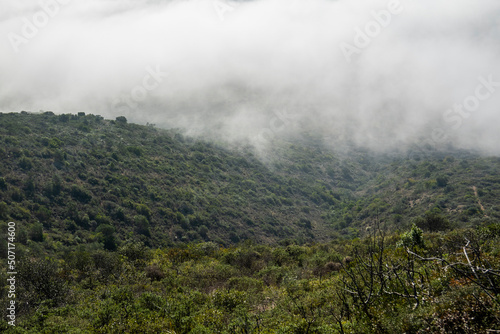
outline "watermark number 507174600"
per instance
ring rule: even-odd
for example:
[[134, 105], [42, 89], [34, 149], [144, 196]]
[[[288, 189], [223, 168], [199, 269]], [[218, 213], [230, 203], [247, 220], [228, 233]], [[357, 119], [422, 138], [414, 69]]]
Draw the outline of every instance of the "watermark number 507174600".
[[8, 324], [15, 327], [16, 313], [16, 273], [16, 250], [15, 246], [16, 230], [16, 224], [13, 222], [8, 222], [8, 254], [8, 270], [7, 274], [8, 276], [7, 280], [8, 286], [8, 298], [9, 302], [7, 306], [7, 312]]

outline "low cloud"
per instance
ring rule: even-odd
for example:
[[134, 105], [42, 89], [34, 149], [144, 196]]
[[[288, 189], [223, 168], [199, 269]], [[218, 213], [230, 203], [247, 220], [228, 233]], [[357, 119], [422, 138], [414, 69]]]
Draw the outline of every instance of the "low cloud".
[[[0, 17], [0, 111], [49, 110], [59, 113], [84, 111], [109, 117], [124, 115], [132, 121], [155, 123], [159, 126], [186, 128], [190, 135], [220, 136], [226, 140], [249, 140], [257, 145], [269, 145], [274, 138], [310, 132], [335, 145], [341, 141], [349, 141], [374, 148], [390, 149], [424, 141], [439, 148], [450, 143], [457, 147], [484, 150], [498, 155], [500, 138], [500, 2], [496, 0], [423, 0], [419, 1], [351, 0], [264, 0], [231, 2], [215, 1], [124, 1], [120, 0], [58, 1], [26, 1], [4, 0]], [[480, 90], [484, 97], [476, 107], [471, 101], [481, 80], [490, 80], [490, 86]], [[460, 114], [455, 107], [469, 102], [467, 114]], [[151, 75], [151, 71], [161, 72], [161, 81]]]

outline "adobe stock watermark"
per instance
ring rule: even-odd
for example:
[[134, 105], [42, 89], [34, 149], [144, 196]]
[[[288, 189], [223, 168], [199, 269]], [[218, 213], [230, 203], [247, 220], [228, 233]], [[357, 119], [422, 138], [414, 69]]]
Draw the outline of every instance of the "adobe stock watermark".
[[31, 18], [26, 17], [22, 18], [23, 25], [21, 29], [20, 34], [12, 32], [8, 33], [7, 37], [15, 53], [19, 53], [21, 45], [25, 45], [39, 34], [41, 30], [47, 26], [52, 18], [56, 17], [60, 12], [62, 6], [69, 4], [73, 0], [39, 0], [40, 10], [34, 13]]
[[[495, 81], [492, 74], [491, 74], [486, 77], [482, 76], [477, 78], [479, 83], [475, 88], [473, 94], [469, 95], [463, 99], [462, 103], [456, 103], [450, 108], [444, 111], [442, 118], [447, 125], [448, 129], [445, 127], [438, 127], [433, 129], [430, 137], [425, 142], [418, 146], [418, 150], [421, 153], [428, 152], [424, 147], [429, 147], [435, 149], [437, 145], [444, 142], [449, 136], [448, 134], [450, 130], [458, 130], [463, 125], [464, 119], [468, 119], [472, 114], [480, 108], [481, 103], [491, 98], [500, 86], [500, 81]], [[416, 152], [412, 152], [414, 155]]]
[[122, 94], [112, 102], [112, 108], [118, 110], [122, 112], [127, 112], [138, 107], [140, 103], [146, 100], [150, 92], [158, 88], [162, 84], [164, 80], [168, 75], [168, 73], [161, 71], [160, 67], [157, 65], [155, 69], [150, 66], [145, 67], [146, 74], [145, 74], [141, 83], [133, 87], [128, 94]]
[[15, 222], [9, 222], [8, 225], [7, 250], [7, 260], [8, 258], [7, 267], [7, 282], [8, 288], [7, 292], [8, 302], [7, 311], [8, 325], [15, 326], [16, 320], [16, 277], [17, 273], [16, 268], [16, 226]]
[[372, 10], [371, 15], [373, 19], [369, 21], [364, 25], [363, 29], [358, 26], [354, 28], [355, 34], [353, 38], [352, 44], [345, 42], [341, 42], [339, 46], [344, 56], [349, 64], [352, 60], [353, 55], [357, 55], [361, 54], [362, 50], [366, 48], [371, 44], [372, 40], [380, 35], [383, 29], [391, 24], [393, 16], [401, 14], [403, 12], [404, 8], [399, 0], [391, 0], [387, 5], [387, 9], [383, 9], [378, 11]]
[[257, 142], [261, 145], [268, 143], [274, 139], [276, 135], [283, 131], [287, 128], [297, 128], [297, 116], [291, 115], [286, 110], [281, 112], [275, 112], [269, 123], [269, 127], [263, 128], [255, 138]]
[[233, 3], [229, 4], [229, 1], [219, 0], [212, 0], [212, 5], [219, 18], [220, 21], [225, 21], [227, 13], [231, 13], [232, 12], [236, 9], [236, 7]]
[[453, 104], [455, 105], [443, 113], [443, 120], [448, 123], [452, 123], [451, 128], [455, 130], [459, 129], [463, 123], [463, 119], [467, 119], [471, 116], [471, 112], [478, 110], [482, 102], [490, 98], [495, 92], [497, 87], [500, 87], [500, 82], [495, 82], [491, 74], [486, 78], [482, 77], [478, 77], [479, 85], [476, 86], [474, 93], [465, 98], [462, 103]]

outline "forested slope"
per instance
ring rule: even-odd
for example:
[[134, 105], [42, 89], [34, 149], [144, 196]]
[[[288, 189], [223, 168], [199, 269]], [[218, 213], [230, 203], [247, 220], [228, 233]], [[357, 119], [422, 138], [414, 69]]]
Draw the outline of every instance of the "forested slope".
[[[8, 282], [7, 241], [15, 243], [16, 297], [16, 328], [7, 324], [7, 308], [3, 308], [0, 330], [8, 333], [441, 333], [483, 333], [499, 329], [500, 308], [499, 215], [500, 159], [461, 151], [437, 152], [429, 150], [419, 157], [396, 153], [374, 153], [355, 146], [338, 148], [306, 133], [301, 140], [270, 143], [268, 152], [256, 151], [250, 147], [216, 144], [183, 136], [181, 131], [129, 124], [122, 116], [112, 121], [94, 115], [14, 114], [0, 114], [0, 226], [1, 282]], [[8, 286], [0, 291], [0, 304], [9, 305]], [[8, 222], [15, 222], [15, 237], [8, 238]]]
[[23, 244], [31, 240], [49, 250], [83, 244], [104, 243], [103, 232], [109, 234], [105, 248], [114, 249], [124, 240], [140, 241], [150, 246], [172, 245], [178, 242], [211, 241], [226, 245], [249, 239], [259, 242], [272, 243], [286, 239], [303, 242], [362, 236], [375, 221], [382, 221], [392, 228], [406, 228], [414, 221], [424, 229], [437, 230], [473, 225], [500, 216], [500, 206], [496, 200], [500, 194], [500, 159], [483, 157], [460, 151], [442, 153], [429, 151], [423, 160], [408, 159], [405, 155], [376, 154], [353, 146], [348, 152], [337, 152], [332, 145], [313, 138], [303, 141], [270, 143], [273, 149], [265, 159], [254, 154], [251, 147], [235, 149], [183, 136], [180, 132], [130, 124], [123, 118], [111, 121], [92, 115], [15, 114], [0, 114], [0, 219], [18, 221]]

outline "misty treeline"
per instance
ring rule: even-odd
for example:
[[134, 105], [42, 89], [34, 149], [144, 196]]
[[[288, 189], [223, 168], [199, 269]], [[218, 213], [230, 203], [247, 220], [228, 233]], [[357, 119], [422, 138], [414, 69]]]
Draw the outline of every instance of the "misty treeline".
[[[392, 333], [479, 333], [499, 329], [500, 305], [499, 293], [500, 283], [500, 225], [496, 223], [486, 226], [449, 232], [424, 233], [416, 226], [400, 234], [388, 233], [379, 225], [368, 237], [349, 241], [300, 245], [285, 242], [278, 246], [259, 245], [249, 241], [226, 249], [212, 242], [186, 245], [178, 248], [151, 249], [140, 243], [127, 243], [114, 252], [81, 247], [51, 258], [41, 257], [26, 250], [18, 260], [18, 326], [7, 331], [14, 333], [46, 332], [119, 333]], [[1, 329], [7, 330], [7, 323], [2, 318]], [[6, 301], [6, 294], [2, 289], [1, 300]]]

